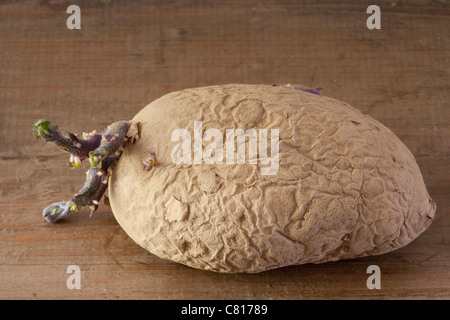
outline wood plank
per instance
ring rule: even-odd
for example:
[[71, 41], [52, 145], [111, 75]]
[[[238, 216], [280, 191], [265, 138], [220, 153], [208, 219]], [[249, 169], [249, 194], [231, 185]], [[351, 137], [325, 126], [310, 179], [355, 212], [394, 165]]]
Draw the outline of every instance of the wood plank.
[[[450, 182], [449, 29], [450, 5], [445, 1], [379, 1], [382, 12], [382, 30], [368, 30], [365, 25], [369, 1], [242, 1], [77, 1], [82, 13], [82, 30], [67, 30], [66, 1], [2, 1], [0, 8], [0, 299], [227, 299], [450, 299], [450, 252], [449, 248]], [[90, 219], [87, 209], [58, 224], [49, 224], [42, 220], [42, 209], [50, 203], [70, 198], [83, 185], [84, 169], [71, 170], [67, 166], [68, 156], [34, 138], [33, 123], [40, 118], [50, 118], [62, 128], [76, 133], [101, 128], [114, 121], [131, 118], [148, 103], [166, 93], [184, 88], [225, 83], [300, 83], [306, 86], [325, 88], [324, 94], [347, 102], [391, 128], [405, 143], [415, 155], [430, 193], [438, 208], [435, 221], [428, 230], [408, 246], [386, 255], [319, 265], [294, 266], [257, 274], [219, 274], [196, 270], [160, 259], [137, 246], [120, 227], [107, 206], [103, 206]], [[368, 265], [379, 265], [382, 272], [382, 289], [370, 291], [366, 285]], [[69, 290], [66, 285], [68, 265], [81, 267], [81, 290]]]

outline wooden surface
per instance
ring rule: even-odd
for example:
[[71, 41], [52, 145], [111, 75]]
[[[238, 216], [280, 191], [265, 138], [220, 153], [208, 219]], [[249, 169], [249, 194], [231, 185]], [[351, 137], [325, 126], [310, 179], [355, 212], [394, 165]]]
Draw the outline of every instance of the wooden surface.
[[[382, 299], [450, 299], [450, 252], [449, 248], [450, 180], [449, 34], [450, 26], [450, 4], [446, 1], [294, 1], [78, 1], [1, 1], [0, 9], [0, 299]], [[69, 170], [67, 155], [35, 138], [33, 123], [41, 118], [48, 118], [65, 130], [77, 133], [101, 128], [114, 121], [131, 118], [146, 104], [166, 93], [184, 88], [225, 83], [261, 83], [268, 84], [297, 83], [312, 87], [322, 86], [324, 94], [347, 102], [391, 128], [415, 155], [430, 194], [438, 208], [434, 222], [421, 236], [406, 247], [385, 255], [325, 264], [290, 267], [258, 274], [219, 274], [197, 270], [159, 259], [136, 245], [117, 224], [109, 207], [103, 205], [90, 219], [88, 208], [58, 224], [47, 224], [42, 217], [42, 209], [53, 202], [70, 199], [81, 187], [85, 177], [83, 168]], [[366, 9], [372, 3], [381, 7], [381, 30], [368, 30]], [[72, 3], [81, 7], [81, 30], [67, 30], [67, 8]], [[81, 272], [81, 289], [69, 290], [66, 284], [68, 265], [79, 265]], [[366, 285], [368, 265], [378, 265], [381, 270], [381, 289], [369, 290]]]

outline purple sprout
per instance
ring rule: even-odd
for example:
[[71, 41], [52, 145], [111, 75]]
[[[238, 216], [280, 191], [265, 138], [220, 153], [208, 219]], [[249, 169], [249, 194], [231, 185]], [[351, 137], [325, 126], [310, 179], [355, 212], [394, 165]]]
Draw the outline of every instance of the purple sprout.
[[299, 85], [286, 84], [279, 86], [282, 87], [287, 88], [291, 88], [296, 90], [300, 90], [306, 92], [307, 92], [321, 96], [321, 91], [324, 89], [320, 87], [313, 89]]
[[155, 166], [156, 162], [156, 156], [154, 152], [150, 151], [149, 151], [142, 161], [142, 169], [146, 171], [148, 171], [152, 169]]
[[64, 151], [70, 153], [70, 162], [72, 167], [78, 167], [81, 162], [85, 159], [89, 159], [90, 165], [85, 183], [81, 190], [69, 201], [64, 201], [55, 203], [47, 207], [43, 211], [43, 215], [46, 221], [51, 222], [55, 222], [67, 216], [85, 206], [89, 206], [91, 210], [91, 214], [97, 210], [99, 202], [107, 189], [109, 176], [111, 175], [112, 169], [119, 158], [122, 152], [124, 144], [127, 140], [126, 135], [130, 125], [130, 121], [121, 121], [113, 123], [106, 128], [103, 133], [99, 134], [95, 131], [88, 133], [84, 133], [81, 139], [74, 134], [70, 133], [65, 137], [59, 130], [57, 126], [53, 125], [47, 120], [39, 120], [34, 124], [34, 128], [38, 131], [37, 138], [41, 137], [47, 142], [54, 144]]

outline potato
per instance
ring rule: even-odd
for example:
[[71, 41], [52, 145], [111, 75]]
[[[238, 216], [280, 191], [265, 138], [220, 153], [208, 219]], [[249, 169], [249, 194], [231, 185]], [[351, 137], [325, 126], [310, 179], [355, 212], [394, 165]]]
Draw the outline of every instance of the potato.
[[[131, 120], [135, 128], [139, 128], [139, 140], [127, 146], [112, 174], [109, 189], [109, 200], [117, 221], [134, 241], [153, 254], [195, 268], [220, 272], [243, 272], [254, 273], [285, 266], [309, 263], [319, 263], [386, 253], [407, 245], [429, 227], [437, 207], [429, 195], [414, 157], [405, 145], [385, 126], [347, 104], [334, 99], [290, 88], [265, 85], [247, 85], [231, 84], [182, 90], [168, 94], [149, 104]], [[143, 170], [142, 161], [150, 150], [156, 155], [156, 165], [150, 170]]]

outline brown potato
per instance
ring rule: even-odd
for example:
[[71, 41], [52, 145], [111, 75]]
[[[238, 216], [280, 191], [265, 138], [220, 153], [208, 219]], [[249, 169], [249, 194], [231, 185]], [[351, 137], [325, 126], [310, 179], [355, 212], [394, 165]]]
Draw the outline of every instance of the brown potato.
[[[258, 272], [290, 265], [325, 262], [385, 253], [407, 245], [430, 225], [436, 208], [427, 191], [421, 173], [411, 152], [389, 129], [369, 116], [338, 100], [294, 89], [265, 85], [244, 85], [232, 84], [191, 89], [170, 93], [149, 104], [131, 120], [139, 129], [139, 140], [127, 146], [112, 174], [109, 189], [110, 204], [118, 222], [132, 239], [155, 255], [196, 268], [221, 272]], [[248, 135], [244, 145], [246, 152], [243, 158], [227, 158], [234, 142], [226, 133], [242, 129], [257, 136]], [[142, 161], [150, 150], [156, 155], [156, 165], [150, 170], [143, 170]], [[261, 141], [266, 141], [268, 158], [278, 149], [278, 161], [265, 162]], [[172, 136], [179, 128], [189, 133], [191, 139], [180, 140], [181, 135]], [[182, 140], [192, 148], [179, 150]], [[184, 163], [173, 163], [182, 155]], [[194, 142], [196, 133], [201, 139], [199, 144]], [[238, 142], [234, 151], [240, 152]], [[213, 140], [217, 143], [215, 148], [211, 147]], [[269, 164], [273, 170], [267, 174]], [[256, 144], [258, 152], [254, 154]]]

